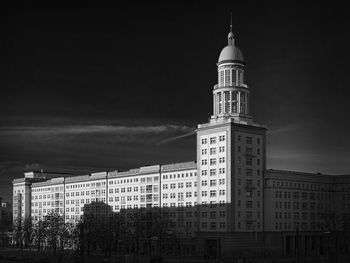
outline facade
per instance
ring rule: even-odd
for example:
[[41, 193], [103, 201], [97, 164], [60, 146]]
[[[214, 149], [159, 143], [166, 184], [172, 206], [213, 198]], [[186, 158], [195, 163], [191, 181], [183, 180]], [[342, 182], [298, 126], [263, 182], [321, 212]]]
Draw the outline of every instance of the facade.
[[14, 221], [21, 219], [30, 218], [35, 222], [42, 219], [49, 211], [55, 211], [62, 215], [67, 222], [77, 222], [82, 219], [86, 206], [97, 202], [104, 203], [115, 213], [127, 210], [157, 207], [166, 211], [173, 222], [173, 229], [180, 238], [196, 238], [200, 246], [199, 253], [206, 253], [210, 251], [216, 255], [232, 255], [236, 250], [267, 247], [282, 251], [287, 254], [296, 253], [295, 237], [302, 236], [302, 243], [305, 250], [317, 254], [322, 240], [315, 238], [323, 231], [322, 223], [328, 213], [339, 213], [344, 220], [350, 217], [350, 176], [335, 176], [274, 170], [266, 170], [266, 127], [253, 121], [250, 111], [250, 89], [244, 79], [246, 65], [242, 53], [235, 44], [234, 36], [231, 31], [228, 35], [228, 44], [221, 52], [217, 63], [218, 71], [218, 83], [213, 88], [213, 113], [208, 122], [197, 126], [197, 162], [191, 162], [146, 166], [126, 171], [115, 171], [95, 173], [88, 175], [76, 176], [38, 172], [26, 173], [24, 178], [13, 180], [14, 207], [13, 212]]
[[2, 201], [2, 199], [0, 196], [0, 232], [2, 232], [9, 231], [12, 227], [12, 207], [10, 203]]

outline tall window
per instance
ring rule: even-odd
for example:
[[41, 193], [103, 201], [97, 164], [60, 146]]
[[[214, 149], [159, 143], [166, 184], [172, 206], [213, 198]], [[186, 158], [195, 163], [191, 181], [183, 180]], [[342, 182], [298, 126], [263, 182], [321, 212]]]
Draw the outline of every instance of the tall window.
[[232, 81], [233, 85], [237, 85], [237, 74], [236, 76], [237, 72], [236, 70], [232, 70]]
[[246, 94], [243, 92], [241, 92], [240, 95], [240, 113], [245, 113], [246, 98]]
[[231, 70], [230, 69], [226, 69], [225, 72], [225, 86], [230, 86], [230, 75], [231, 71], [230, 73]]
[[221, 93], [222, 92], [218, 93], [218, 99], [219, 113], [220, 115], [222, 112], [222, 94]]
[[228, 113], [230, 113], [230, 102], [229, 104], [230, 100], [230, 93], [229, 91], [225, 91], [224, 93], [225, 101], [225, 111], [223, 112]]
[[233, 113], [237, 113], [237, 93], [235, 90], [233, 93], [232, 91], [231, 104], [231, 108]]
[[244, 79], [243, 75], [244, 77], [243, 72], [244, 71], [240, 70], [238, 72], [238, 80], [239, 84], [243, 84], [244, 82], [244, 80], [243, 77]]
[[224, 70], [220, 71], [219, 86], [223, 86], [224, 84], [224, 71], [222, 71]]

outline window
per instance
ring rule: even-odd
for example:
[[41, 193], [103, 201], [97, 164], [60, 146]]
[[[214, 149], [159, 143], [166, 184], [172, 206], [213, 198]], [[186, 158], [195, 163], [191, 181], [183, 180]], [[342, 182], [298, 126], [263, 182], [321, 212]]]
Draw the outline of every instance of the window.
[[230, 93], [229, 91], [225, 91], [224, 94], [225, 103], [224, 106], [224, 112], [226, 113], [230, 113]]
[[211, 137], [210, 140], [210, 144], [215, 144], [216, 142], [216, 137]]
[[202, 140], [202, 144], [207, 144], [207, 138], [203, 138]]
[[253, 171], [252, 170], [251, 168], [247, 168], [246, 171], [246, 176], [252, 176]]
[[246, 144], [252, 144], [252, 137], [248, 136], [246, 138]]
[[226, 69], [225, 72], [225, 86], [230, 86], [231, 72], [230, 72], [231, 70], [230, 69]]
[[237, 71], [233, 69], [232, 72], [232, 82], [233, 84], [237, 84], [237, 76], [236, 75]]
[[246, 165], [250, 165], [251, 167], [252, 163], [252, 157], [246, 157]]
[[224, 85], [224, 70], [220, 71], [219, 85], [222, 86]]
[[246, 201], [246, 208], [252, 208], [252, 201]]
[[244, 79], [243, 70], [238, 70], [238, 81], [241, 85], [242, 84], [244, 83]]

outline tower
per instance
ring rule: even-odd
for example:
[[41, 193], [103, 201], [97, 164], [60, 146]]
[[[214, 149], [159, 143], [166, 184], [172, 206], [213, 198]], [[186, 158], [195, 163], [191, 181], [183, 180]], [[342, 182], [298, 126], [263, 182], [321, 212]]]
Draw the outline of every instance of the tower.
[[[197, 132], [197, 145], [198, 193], [197, 202], [200, 207], [199, 228], [202, 233], [207, 233], [212, 238], [215, 233], [224, 233], [241, 232], [246, 233], [253, 232], [257, 233], [263, 231], [263, 173], [266, 161], [265, 152], [266, 130], [264, 126], [254, 123], [250, 113], [249, 106], [250, 92], [244, 78], [246, 65], [242, 52], [236, 45], [231, 24], [231, 29], [228, 35], [228, 44], [221, 51], [217, 62], [218, 82], [213, 89], [213, 112], [208, 123], [198, 125]], [[216, 235], [219, 240], [220, 235]]]
[[215, 85], [213, 91], [213, 114], [211, 117], [211, 122], [223, 121], [229, 119], [233, 119], [237, 122], [250, 123], [252, 119], [249, 110], [249, 91], [248, 86], [244, 83], [245, 63], [241, 50], [235, 46], [235, 41], [231, 25], [231, 29], [228, 35], [228, 45], [222, 49], [217, 63], [218, 79], [218, 84]]

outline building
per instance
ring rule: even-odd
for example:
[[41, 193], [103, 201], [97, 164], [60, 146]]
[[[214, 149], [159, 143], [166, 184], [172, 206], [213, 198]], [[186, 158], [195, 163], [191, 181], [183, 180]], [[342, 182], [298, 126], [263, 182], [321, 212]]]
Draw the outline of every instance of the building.
[[32, 192], [35, 192], [32, 189], [32, 183], [44, 181], [51, 182], [47, 180], [50, 178], [55, 178], [53, 177], [72, 175], [67, 173], [59, 173], [45, 172], [42, 170], [40, 171], [36, 171], [28, 172], [24, 173], [24, 178], [15, 179], [13, 182], [13, 222], [15, 226], [20, 222], [22, 222], [26, 219], [31, 218], [32, 213], [31, 208], [32, 210], [32, 205], [34, 198], [32, 201]]
[[146, 166], [126, 171], [115, 171], [95, 173], [88, 175], [76, 176], [38, 172], [26, 173], [24, 178], [13, 180], [14, 205], [13, 216], [15, 220], [30, 218], [35, 222], [41, 219], [52, 210], [62, 215], [67, 222], [77, 222], [83, 218], [85, 208], [97, 202], [106, 204], [113, 212], [118, 213], [122, 211], [156, 207], [165, 210], [173, 223], [173, 229], [179, 238], [194, 239], [199, 246], [195, 250], [203, 255], [232, 257], [245, 250], [273, 250], [289, 254], [303, 253], [320, 254], [324, 248], [322, 223], [327, 219], [327, 214], [338, 213], [345, 222], [350, 216], [350, 176], [339, 176], [272, 170], [266, 170], [266, 127], [253, 121], [250, 111], [250, 89], [244, 78], [246, 65], [242, 53], [235, 43], [232, 31], [228, 35], [228, 44], [221, 52], [217, 63], [218, 71], [218, 83], [213, 88], [213, 113], [208, 122], [197, 126], [197, 162], [191, 162]]
[[12, 227], [12, 208], [11, 203], [2, 201], [2, 199], [0, 196], [0, 232], [3, 232], [10, 231]]

